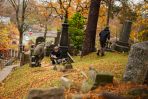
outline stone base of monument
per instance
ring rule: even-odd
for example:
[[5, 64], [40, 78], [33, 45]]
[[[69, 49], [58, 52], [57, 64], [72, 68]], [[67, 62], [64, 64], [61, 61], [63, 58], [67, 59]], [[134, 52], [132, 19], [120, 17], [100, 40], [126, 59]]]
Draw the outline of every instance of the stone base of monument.
[[62, 88], [55, 88], [43, 89], [40, 88], [36, 89], [31, 89], [29, 92], [27, 99], [65, 99], [64, 96], [64, 89]]
[[130, 47], [128, 43], [120, 42], [122, 41], [117, 41], [114, 47], [116, 51], [123, 52], [128, 52], [130, 49]]

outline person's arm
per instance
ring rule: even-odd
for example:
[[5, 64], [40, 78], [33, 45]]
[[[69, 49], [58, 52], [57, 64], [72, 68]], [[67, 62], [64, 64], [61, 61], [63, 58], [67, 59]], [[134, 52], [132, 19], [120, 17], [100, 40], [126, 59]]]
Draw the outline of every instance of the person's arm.
[[110, 40], [110, 31], [108, 31], [108, 40]]
[[59, 51], [58, 54], [58, 59], [62, 59], [63, 58], [62, 55], [62, 51]]

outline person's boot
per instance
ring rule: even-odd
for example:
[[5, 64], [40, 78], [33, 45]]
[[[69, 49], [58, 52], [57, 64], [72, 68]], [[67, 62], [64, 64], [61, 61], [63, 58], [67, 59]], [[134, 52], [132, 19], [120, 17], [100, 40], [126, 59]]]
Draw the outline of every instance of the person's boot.
[[100, 50], [98, 50], [97, 55], [98, 57], [100, 54]]
[[105, 51], [104, 48], [101, 48], [101, 56], [104, 56], [105, 55], [104, 52]]

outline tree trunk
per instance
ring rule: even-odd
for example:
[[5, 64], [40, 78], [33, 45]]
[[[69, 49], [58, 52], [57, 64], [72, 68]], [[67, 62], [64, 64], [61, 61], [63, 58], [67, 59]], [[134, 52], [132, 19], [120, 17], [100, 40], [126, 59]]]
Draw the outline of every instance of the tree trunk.
[[107, 17], [107, 21], [106, 26], [109, 26], [110, 17], [111, 13], [111, 0], [109, 0], [108, 5], [108, 10]]
[[45, 30], [44, 34], [45, 42], [46, 42], [47, 30], [48, 32], [47, 22], [45, 25]]
[[89, 54], [90, 52], [94, 52], [95, 50], [95, 46], [96, 32], [98, 19], [100, 6], [101, 0], [91, 0], [90, 9], [89, 13], [88, 20], [87, 28], [86, 28], [84, 40], [83, 45], [82, 56]]

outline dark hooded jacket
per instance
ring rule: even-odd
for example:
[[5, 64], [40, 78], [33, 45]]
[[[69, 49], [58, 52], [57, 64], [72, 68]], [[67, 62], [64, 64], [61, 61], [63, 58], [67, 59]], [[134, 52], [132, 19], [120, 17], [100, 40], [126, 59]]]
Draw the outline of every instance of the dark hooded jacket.
[[108, 27], [105, 28], [105, 29], [101, 31], [99, 35], [100, 37], [100, 41], [105, 41], [106, 42], [108, 38], [109, 41], [110, 37], [110, 32]]

